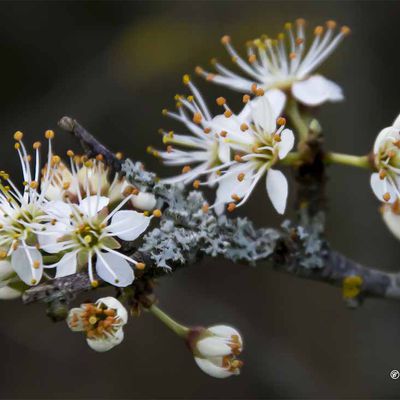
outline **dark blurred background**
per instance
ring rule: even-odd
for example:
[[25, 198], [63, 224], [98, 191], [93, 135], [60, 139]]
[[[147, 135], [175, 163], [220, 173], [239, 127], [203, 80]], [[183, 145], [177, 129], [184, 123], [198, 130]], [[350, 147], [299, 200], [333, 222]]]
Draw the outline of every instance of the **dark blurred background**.
[[[209, 58], [217, 56], [229, 65], [229, 60], [218, 39], [228, 32], [239, 50], [246, 41], [263, 33], [275, 36], [286, 22], [303, 16], [313, 26], [331, 18], [350, 26], [353, 33], [320, 70], [343, 86], [347, 102], [323, 107], [318, 113], [331, 150], [365, 155], [380, 128], [390, 124], [400, 110], [399, 2], [284, 1], [96, 2], [4, 2], [0, 4], [0, 150], [1, 168], [17, 172], [18, 163], [12, 149], [12, 133], [18, 129], [24, 131], [27, 142], [32, 143], [47, 129], [57, 130], [57, 147], [60, 152], [74, 145], [74, 140], [58, 129], [56, 123], [64, 114], [75, 117], [111, 149], [124, 151], [130, 158], [143, 160], [148, 168], [164, 176], [172, 173], [144, 152], [148, 143], [160, 146], [159, 127], [177, 128], [173, 121], [161, 117], [162, 107], [173, 107], [173, 95], [182, 91], [181, 76], [199, 64], [207, 67]], [[244, 367], [241, 376], [225, 380], [215, 380], [205, 375], [196, 367], [190, 354], [179, 340], [150, 315], [129, 322], [124, 343], [106, 354], [98, 354], [89, 349], [82, 335], [71, 333], [64, 323], [53, 324], [46, 318], [44, 305], [24, 306], [19, 302], [0, 302], [0, 398], [202, 398], [399, 398], [400, 381], [390, 380], [389, 371], [400, 368], [400, 303], [369, 299], [358, 311], [345, 309], [339, 289], [282, 275], [260, 265], [256, 268], [240, 266], [227, 261], [206, 259], [198, 266], [186, 269], [162, 280], [157, 292], [162, 307], [185, 324], [210, 324], [226, 322], [238, 327], [245, 337]], [[393, 271], [399, 270], [399, 242], [392, 237], [381, 221], [377, 202], [370, 189], [368, 172], [332, 166], [328, 188], [330, 200], [328, 235], [334, 247], [362, 263]], [[239, 214], [247, 214], [261, 225], [278, 225], [281, 221], [272, 210], [261, 184], [259, 190]], [[227, 96], [231, 105], [239, 105], [239, 95], [196, 79], [211, 105], [217, 95]]]

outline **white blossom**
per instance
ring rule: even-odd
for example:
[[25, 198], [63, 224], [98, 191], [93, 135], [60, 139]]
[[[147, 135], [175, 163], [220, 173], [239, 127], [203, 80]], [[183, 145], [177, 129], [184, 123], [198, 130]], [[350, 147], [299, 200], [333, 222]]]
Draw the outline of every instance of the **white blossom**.
[[379, 172], [372, 173], [370, 181], [372, 189], [378, 199], [387, 203], [393, 203], [400, 198], [400, 116], [398, 116], [392, 126], [382, 129], [375, 140], [373, 151], [375, 165]]
[[212, 182], [219, 182], [216, 197], [215, 206], [218, 212], [223, 204], [229, 203], [228, 211], [245, 203], [261, 178], [266, 175], [265, 185], [269, 197], [277, 212], [284, 214], [288, 193], [288, 187], [287, 180], [281, 171], [272, 168], [279, 160], [283, 160], [293, 147], [295, 138], [292, 131], [285, 128], [285, 118], [278, 118], [280, 109], [274, 109], [268, 100], [267, 96], [260, 96], [248, 102], [240, 114], [236, 115], [232, 114], [228, 117], [222, 116], [218, 120], [219, 130], [226, 132], [225, 139], [235, 153], [234, 160], [216, 167], [221, 173]]
[[46, 131], [45, 135], [49, 143], [47, 162], [48, 167], [45, 174], [40, 179], [40, 151], [41, 143], [36, 141], [33, 145], [35, 155], [34, 168], [32, 169], [30, 164], [31, 158], [22, 140], [23, 136], [21, 131], [14, 133], [15, 145], [21, 164], [24, 188], [22, 192], [6, 172], [0, 170], [0, 259], [11, 258], [11, 263], [14, 270], [23, 282], [29, 285], [35, 285], [41, 280], [43, 273], [43, 256], [37, 248], [37, 233], [43, 223], [50, 222], [51, 218], [46, 214], [47, 202], [45, 194], [51, 183], [60, 160], [59, 156], [53, 155], [51, 142], [54, 135], [54, 131]]
[[94, 350], [100, 352], [104, 352], [109, 350], [121, 343], [124, 337], [123, 327], [127, 322], [128, 318], [128, 314], [124, 306], [116, 299], [112, 297], [105, 297], [97, 300], [95, 304], [89, 303], [83, 304], [78, 308], [71, 309], [67, 319], [67, 323], [71, 330], [78, 332], [84, 332], [88, 345]]
[[272, 39], [266, 36], [249, 42], [247, 46], [247, 61], [240, 56], [233, 47], [229, 36], [225, 36], [221, 39], [222, 43], [226, 48], [234, 63], [247, 77], [243, 77], [227, 68], [214, 59], [213, 63], [218, 73], [209, 73], [200, 67], [196, 67], [196, 72], [210, 81], [241, 92], [256, 91], [258, 86], [267, 91], [273, 91], [275, 96], [285, 101], [287, 91], [290, 89], [292, 96], [304, 104], [310, 106], [316, 106], [328, 101], [339, 101], [343, 99], [342, 89], [336, 84], [320, 75], [315, 75], [314, 71], [329, 57], [346, 35], [351, 31], [344, 25], [335, 36], [336, 23], [332, 21], [327, 21], [325, 32], [323, 26], [317, 26], [314, 30], [314, 39], [307, 45], [304, 26], [306, 22], [302, 19], [297, 19], [294, 30], [291, 23], [285, 24], [285, 32], [278, 35], [277, 39]]
[[192, 348], [195, 360], [200, 369], [207, 374], [216, 378], [225, 378], [234, 375], [238, 375], [243, 362], [235, 358], [242, 353], [243, 344], [241, 336], [237, 330], [229, 326], [223, 325], [216, 325], [208, 328], [201, 332], [192, 345]]
[[163, 114], [175, 119], [183, 124], [190, 134], [178, 134], [172, 131], [160, 131], [163, 135], [163, 141], [167, 146], [167, 151], [157, 151], [149, 147], [148, 151], [154, 155], [161, 158], [166, 166], [183, 166], [182, 174], [175, 177], [164, 179], [164, 182], [169, 183], [183, 182], [188, 183], [193, 181], [210, 168], [216, 165], [226, 162], [230, 160], [230, 148], [215, 131], [214, 126], [215, 119], [211, 114], [203, 98], [198, 90], [191, 81], [189, 75], [184, 75], [183, 80], [184, 84], [188, 86], [192, 93], [190, 96], [177, 95], [176, 97], [178, 112], [174, 113], [167, 110], [163, 110]]

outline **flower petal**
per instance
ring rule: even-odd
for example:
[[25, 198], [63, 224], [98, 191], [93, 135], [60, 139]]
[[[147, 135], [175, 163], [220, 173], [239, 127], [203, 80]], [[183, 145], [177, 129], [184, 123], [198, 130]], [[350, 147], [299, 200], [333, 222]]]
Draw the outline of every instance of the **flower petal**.
[[288, 184], [286, 178], [282, 172], [278, 170], [269, 169], [266, 179], [266, 184], [267, 192], [272, 203], [274, 207], [279, 214], [283, 214], [285, 210], [288, 194]]
[[73, 274], [76, 273], [77, 267], [77, 261], [76, 252], [72, 253], [69, 253], [65, 254], [57, 264], [56, 268], [57, 268], [55, 277], [58, 278], [68, 276]]
[[0, 263], [0, 281], [3, 281], [9, 278], [14, 272], [14, 270], [11, 264], [8, 260], [1, 260]]
[[226, 369], [223, 368], [216, 365], [209, 360], [204, 358], [194, 357], [195, 361], [198, 366], [202, 371], [211, 376], [215, 378], [225, 378], [229, 377], [233, 374]]
[[107, 307], [116, 310], [118, 316], [124, 324], [126, 324], [128, 319], [128, 314], [126, 309], [125, 308], [116, 298], [110, 296], [108, 297], [101, 298], [96, 301], [97, 306], [99, 304], [103, 304]]
[[[36, 249], [25, 249], [20, 247], [13, 252], [11, 258], [11, 262], [15, 272], [17, 273], [21, 280], [25, 282], [28, 285], [34, 285], [38, 284], [41, 279], [43, 272], [43, 262], [41, 253]], [[30, 258], [34, 263], [35, 261], [39, 262], [38, 268], [32, 268]], [[29, 253], [29, 259], [27, 253]]]
[[113, 235], [123, 240], [129, 241], [133, 241], [138, 237], [146, 230], [149, 225], [151, 218], [144, 215], [144, 214], [131, 210], [122, 210], [116, 212], [112, 219], [111, 224], [107, 227], [107, 231]]
[[230, 326], [222, 325], [218, 325], [210, 327], [206, 329], [214, 334], [214, 335], [225, 338], [229, 338], [232, 336], [238, 336], [241, 342], [241, 336], [239, 332], [234, 328]]
[[286, 101], [286, 95], [282, 90], [276, 89], [271, 89], [267, 91], [266, 92], [264, 96], [268, 99], [269, 103], [270, 104], [273, 111], [273, 115], [277, 118], [281, 115], [285, 105]]
[[[96, 267], [96, 271], [100, 278], [109, 283], [115, 286], [120, 287], [125, 287], [131, 284], [134, 280], [134, 274], [133, 269], [126, 260], [119, 256], [115, 254], [111, 253], [105, 253], [101, 252], [101, 257], [97, 256]], [[111, 273], [110, 268], [112, 271]]]
[[303, 81], [295, 82], [292, 86], [292, 92], [295, 98], [296, 98], [301, 102], [309, 106], [317, 106], [327, 101], [337, 102], [344, 99], [341, 88], [335, 83], [319, 75], [315, 75]]
[[399, 114], [393, 123], [392, 126], [397, 129], [400, 129], [400, 114]]
[[152, 193], [140, 192], [138, 194], [133, 196], [131, 200], [132, 203], [134, 207], [140, 210], [147, 211], [153, 210], [155, 207], [157, 202], [156, 198]]
[[[69, 233], [69, 226], [61, 222], [56, 222], [54, 225], [50, 223], [44, 224], [42, 228], [46, 228], [46, 234], [37, 234], [38, 239], [41, 249], [49, 253], [54, 254], [58, 253], [63, 250], [64, 245], [62, 241], [58, 242], [63, 236]], [[52, 234], [47, 234], [52, 232]]]
[[10, 287], [11, 286], [5, 286], [0, 288], [0, 300], [13, 300], [21, 297], [22, 295], [22, 293], [20, 291]]
[[221, 138], [218, 143], [218, 156], [220, 160], [222, 163], [226, 163], [230, 161], [231, 157], [231, 149], [229, 145], [225, 140]]
[[104, 196], [99, 196], [93, 195], [95, 196], [90, 196], [83, 199], [82, 200], [79, 205], [79, 208], [81, 212], [88, 216], [93, 216], [95, 215], [105, 207], [109, 204], [109, 198]]
[[87, 339], [87, 342], [89, 346], [90, 347], [94, 350], [98, 352], [103, 352], [111, 350], [112, 348], [121, 343], [124, 337], [124, 334], [122, 328], [115, 332], [114, 336], [106, 337], [108, 338], [96, 339]]
[[386, 127], [381, 130], [375, 139], [373, 151], [376, 155], [379, 151], [379, 148], [387, 138], [391, 136], [396, 140], [399, 135], [399, 130], [398, 128], [390, 127]]
[[264, 132], [271, 134], [275, 131], [276, 127], [276, 117], [266, 95], [255, 98], [257, 99], [252, 100], [250, 105], [251, 109], [253, 122], [257, 125], [261, 127]]
[[214, 356], [222, 357], [231, 354], [232, 350], [229, 345], [224, 342], [221, 338], [209, 337], [199, 340], [196, 344], [197, 350], [205, 357], [216, 357]]
[[[373, 173], [371, 176], [370, 181], [371, 187], [374, 193], [379, 200], [383, 202], [389, 203], [393, 203], [396, 199], [397, 197], [396, 192], [393, 187], [388, 181], [385, 177], [385, 179], [380, 179], [379, 174], [380, 173]], [[382, 197], [388, 192], [390, 196], [389, 200], [386, 200]]]
[[278, 155], [280, 159], [281, 159], [285, 158], [288, 153], [290, 152], [294, 145], [295, 138], [293, 133], [292, 131], [288, 129], [284, 129], [281, 134], [281, 141], [279, 144], [279, 150]]

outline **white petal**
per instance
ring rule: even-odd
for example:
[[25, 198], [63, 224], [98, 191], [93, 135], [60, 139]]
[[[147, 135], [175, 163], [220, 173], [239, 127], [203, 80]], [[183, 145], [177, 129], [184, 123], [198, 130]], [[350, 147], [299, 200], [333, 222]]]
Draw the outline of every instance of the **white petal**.
[[196, 343], [197, 350], [205, 357], [223, 356], [228, 355], [232, 353], [232, 350], [221, 338], [207, 337], [200, 340]]
[[14, 272], [14, 270], [11, 264], [8, 260], [1, 260], [0, 263], [0, 281], [3, 281], [9, 278]]
[[391, 136], [397, 139], [399, 134], [399, 129], [391, 127], [386, 127], [381, 130], [375, 139], [373, 151], [376, 155], [377, 154], [379, 150], [379, 148], [387, 138]]
[[19, 291], [15, 289], [8, 286], [5, 286], [0, 288], [0, 300], [12, 300], [21, 297], [22, 293]]
[[[397, 198], [396, 193], [394, 189], [390, 183], [388, 182], [386, 178], [382, 180], [379, 176], [379, 173], [373, 173], [371, 176], [370, 181], [371, 187], [374, 193], [379, 200], [383, 202], [389, 203], [393, 203], [396, 199]], [[386, 193], [390, 193], [390, 199], [386, 202], [383, 197]], [[385, 188], [385, 184], [386, 182], [386, 186]]]
[[131, 200], [132, 203], [135, 208], [145, 211], [150, 211], [154, 209], [156, 205], [156, 198], [152, 193], [140, 192], [138, 194], [133, 196]]
[[213, 132], [209, 134], [213, 134], [212, 133], [218, 134], [222, 131], [225, 131], [229, 133], [234, 132], [240, 132], [240, 123], [238, 119], [233, 116], [232, 116], [228, 118], [224, 116], [226, 115], [221, 114], [216, 116], [212, 119], [210, 126], [211, 125]]
[[[38, 239], [41, 249], [49, 253], [56, 254], [63, 250], [64, 245], [62, 241], [59, 241], [62, 237], [70, 232], [70, 226], [65, 224], [61, 222], [56, 222], [54, 225], [50, 223], [44, 224], [43, 227], [46, 228], [46, 234], [37, 234]], [[53, 232], [52, 234], [48, 234], [49, 232]]]
[[226, 378], [232, 375], [234, 375], [226, 369], [223, 368], [216, 365], [207, 359], [203, 358], [195, 357], [195, 361], [200, 369], [207, 374], [215, 378]]
[[116, 310], [117, 314], [117, 315], [121, 320], [123, 324], [126, 324], [128, 319], [128, 314], [126, 309], [125, 308], [116, 298], [110, 296], [108, 297], [101, 298], [96, 301], [96, 304], [103, 304], [107, 307]]
[[286, 101], [286, 97], [285, 93], [281, 90], [277, 89], [271, 89], [266, 92], [264, 96], [267, 98], [271, 106], [275, 119], [279, 117], [281, 115], [285, 105]]
[[[84, 311], [84, 308], [80, 307], [81, 308], [74, 308], [70, 309], [67, 317], [66, 321], [70, 329], [77, 332], [79, 331], [83, 331], [84, 329], [82, 321], [81, 315]], [[73, 325], [71, 324], [73, 319], [76, 323]]]
[[80, 202], [79, 207], [80, 211], [86, 215], [90, 216], [94, 216], [95, 215], [105, 207], [109, 204], [109, 198], [108, 198], [104, 196], [98, 196], [94, 195], [96, 196], [90, 196], [85, 198]]
[[116, 212], [112, 219], [111, 224], [107, 227], [107, 231], [113, 235], [123, 240], [129, 241], [133, 241], [138, 237], [146, 230], [149, 225], [151, 218], [144, 215], [135, 211], [129, 210], [123, 210]]
[[124, 334], [122, 328], [121, 328], [117, 330], [113, 336], [107, 337], [103, 339], [87, 339], [87, 342], [89, 346], [90, 347], [94, 350], [98, 352], [104, 352], [110, 350], [117, 345], [121, 343], [124, 337]]
[[270, 134], [274, 132], [276, 128], [276, 116], [274, 115], [274, 111], [271, 106], [266, 96], [265, 95], [256, 98], [250, 102], [249, 101], [252, 113], [252, 118], [255, 124], [261, 127], [265, 132]]
[[[97, 256], [96, 267], [96, 271], [100, 278], [109, 283], [115, 286], [121, 287], [125, 287], [131, 284], [134, 280], [134, 274], [133, 269], [126, 260], [119, 256], [115, 254], [109, 253], [101, 253], [102, 257], [105, 261], [110, 269], [112, 270], [116, 277], [112, 274], [106, 266], [101, 258]], [[116, 278], [118, 280], [116, 283]]]
[[397, 129], [400, 129], [400, 114], [399, 114], [393, 123], [392, 126]]
[[218, 143], [218, 156], [220, 160], [222, 163], [226, 163], [230, 161], [231, 157], [230, 158], [231, 152], [230, 145], [221, 138]]
[[59, 221], [63, 221], [64, 223], [68, 224], [70, 220], [71, 211], [71, 207], [68, 203], [61, 201], [49, 201], [43, 206], [45, 213], [49, 215], [55, 219]]
[[286, 179], [284, 175], [281, 171], [277, 170], [269, 169], [266, 179], [266, 184], [267, 192], [272, 203], [278, 213], [283, 214], [285, 210], [288, 194], [288, 184]]
[[290, 152], [294, 145], [295, 138], [293, 133], [292, 131], [288, 129], [284, 129], [281, 134], [281, 141], [279, 144], [279, 152], [278, 154], [280, 159], [281, 159], [285, 158], [288, 153]]
[[384, 206], [382, 214], [383, 219], [388, 228], [395, 237], [399, 240], [400, 240], [400, 214], [398, 214], [392, 211], [392, 207], [389, 205], [384, 205]]
[[206, 329], [214, 334], [214, 335], [225, 338], [229, 338], [232, 336], [238, 336], [241, 343], [241, 336], [239, 332], [234, 328], [229, 326], [223, 325], [218, 325], [210, 327]]
[[56, 274], [56, 278], [68, 276], [73, 274], [76, 273], [77, 267], [77, 258], [75, 253], [66, 253], [57, 264], [56, 269], [57, 267]]
[[[12, 253], [11, 262], [14, 269], [22, 281], [24, 281], [28, 285], [38, 284], [41, 279], [43, 271], [43, 265], [42, 256], [40, 252], [36, 249], [28, 249], [26, 250], [20, 247]], [[29, 252], [32, 262], [39, 261], [39, 268], [32, 268], [28, 257], [26, 252]], [[34, 284], [33, 281], [37, 281]]]
[[299, 101], [309, 106], [317, 106], [327, 101], [330, 101], [334, 102], [343, 100], [344, 96], [343, 96], [341, 88], [335, 83], [319, 75], [315, 75], [303, 81], [295, 82], [292, 86], [292, 93]]

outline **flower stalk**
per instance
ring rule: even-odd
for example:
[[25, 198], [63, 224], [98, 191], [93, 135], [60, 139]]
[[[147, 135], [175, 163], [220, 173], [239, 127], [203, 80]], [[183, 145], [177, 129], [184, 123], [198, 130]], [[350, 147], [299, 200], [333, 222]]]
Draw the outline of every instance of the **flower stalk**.
[[299, 142], [303, 142], [307, 139], [309, 134], [309, 130], [302, 115], [301, 114], [296, 100], [292, 98], [288, 102], [286, 108], [286, 112], [293, 126], [297, 132], [299, 136]]
[[360, 168], [369, 169], [373, 169], [369, 159], [368, 155], [362, 156], [358, 156], [346, 154], [330, 152], [325, 155], [325, 161], [328, 163], [333, 163], [351, 166]]
[[155, 305], [152, 305], [149, 309], [156, 317], [175, 333], [179, 336], [183, 338], [186, 338], [189, 332], [189, 328], [186, 327], [178, 323], [174, 320], [168, 315]]

